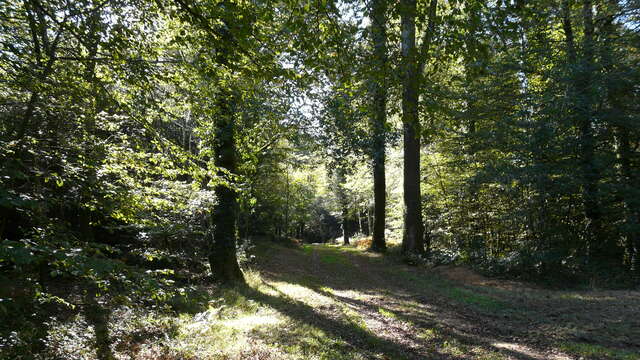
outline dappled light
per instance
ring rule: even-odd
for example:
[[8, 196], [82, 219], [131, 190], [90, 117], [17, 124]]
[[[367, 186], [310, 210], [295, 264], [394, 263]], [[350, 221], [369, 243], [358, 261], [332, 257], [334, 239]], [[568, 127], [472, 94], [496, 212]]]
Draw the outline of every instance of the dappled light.
[[419, 360], [640, 360], [640, 0], [0, 0], [0, 360]]

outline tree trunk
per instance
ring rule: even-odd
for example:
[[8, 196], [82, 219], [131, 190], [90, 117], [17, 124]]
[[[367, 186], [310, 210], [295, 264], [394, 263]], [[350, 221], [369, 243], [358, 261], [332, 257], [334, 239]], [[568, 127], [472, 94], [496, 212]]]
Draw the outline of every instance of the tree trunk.
[[370, 236], [371, 234], [369, 224], [368, 212], [368, 208], [364, 208], [361, 215], [363, 223], [362, 227], [362, 231], [365, 236]]
[[629, 135], [633, 130], [625, 116], [625, 105], [620, 100], [630, 88], [616, 86], [620, 82], [611, 80], [615, 75], [615, 48], [614, 39], [618, 37], [613, 18], [621, 11], [617, 0], [608, 0], [607, 8], [602, 11], [607, 16], [603, 28], [604, 48], [602, 52], [604, 67], [607, 73], [607, 99], [609, 107], [611, 125], [615, 134], [616, 148], [616, 153], [619, 164], [619, 180], [622, 185], [622, 200], [625, 212], [625, 221], [628, 228], [626, 232], [626, 249], [631, 271], [640, 278], [640, 207], [634, 189], [637, 185], [634, 179], [631, 161], [633, 151], [632, 150]]
[[288, 165], [285, 164], [286, 170], [285, 168], [286, 173], [285, 194], [285, 210], [284, 231], [284, 235], [285, 237], [289, 237], [289, 221], [290, 213], [289, 215], [290, 209], [290, 183]]
[[602, 211], [600, 207], [598, 182], [600, 177], [599, 170], [595, 163], [595, 137], [593, 131], [593, 102], [594, 40], [593, 7], [591, 0], [583, 0], [583, 8], [582, 12], [584, 24], [583, 47], [584, 58], [577, 84], [581, 102], [579, 123], [581, 139], [582, 169], [584, 180], [583, 194], [585, 214], [588, 220], [587, 233], [589, 237], [588, 242], [589, 256], [603, 256], [607, 252], [611, 245], [605, 238], [602, 227]]
[[[100, 192], [93, 192], [97, 179], [97, 175], [98, 163], [87, 167], [86, 183], [82, 188], [79, 204], [77, 204], [79, 211], [78, 221], [80, 233], [85, 240], [90, 242], [94, 240], [94, 232], [91, 224], [92, 220], [92, 213], [84, 204], [90, 203], [92, 197]], [[96, 132], [96, 127], [95, 118], [106, 106], [103, 92], [96, 74], [96, 61], [90, 61], [85, 64], [84, 79], [92, 86], [94, 97], [94, 112], [86, 117], [85, 124], [86, 137], [90, 140], [92, 135]], [[88, 19], [87, 24], [89, 32], [87, 47], [88, 58], [92, 59], [97, 57], [101, 41], [101, 37], [99, 32], [100, 22], [99, 12], [94, 12]], [[94, 162], [96, 158], [94, 146], [92, 141], [87, 141], [84, 146], [84, 156], [90, 162]], [[105, 156], [102, 153], [100, 157]]]
[[585, 251], [586, 255], [590, 257], [601, 253], [606, 247], [602, 231], [602, 212], [600, 208], [598, 183], [600, 175], [595, 163], [595, 138], [593, 132], [593, 94], [594, 48], [594, 30], [592, 6], [591, 0], [583, 0], [582, 14], [584, 27], [582, 59], [578, 59], [571, 20], [571, 8], [568, 0], [562, 2], [563, 26], [569, 64], [573, 66], [579, 65], [577, 70], [573, 70], [571, 80], [569, 96], [575, 98], [576, 102], [573, 106], [571, 116], [575, 118], [575, 122], [579, 131], [580, 151], [579, 157], [582, 176], [582, 198], [585, 217], [587, 221]]
[[370, 204], [367, 208], [367, 221], [368, 231], [368, 235], [372, 235], [374, 231], [374, 227], [373, 214], [374, 210], [372, 206]]
[[630, 144], [629, 135], [627, 129], [619, 129], [618, 142], [618, 157], [621, 164], [620, 168], [621, 172], [621, 179], [626, 190], [624, 198], [625, 216], [625, 221], [629, 229], [627, 232], [626, 246], [629, 259], [630, 270], [636, 276], [636, 281], [640, 281], [640, 204], [635, 191], [631, 191], [635, 187], [637, 187], [637, 183], [634, 179], [630, 160], [632, 151]]
[[[237, 195], [234, 189], [229, 184], [221, 184], [216, 186], [214, 190], [217, 198], [217, 202], [214, 208], [213, 221], [214, 225], [213, 242], [209, 259], [214, 277], [224, 283], [244, 283], [244, 278], [237, 261], [236, 251], [237, 231], [236, 227]], [[219, 113], [215, 122], [215, 136], [214, 140], [215, 166], [226, 170], [233, 175], [236, 171], [236, 154], [233, 106], [233, 95], [223, 90], [219, 96]], [[218, 176], [226, 176], [221, 171]], [[229, 183], [233, 180], [228, 178]]]
[[418, 116], [418, 91], [419, 79], [416, 49], [415, 23], [416, 11], [416, 0], [400, 0], [401, 27], [402, 31], [401, 40], [402, 60], [401, 67], [403, 87], [402, 106], [402, 118], [404, 134], [404, 200], [405, 208], [404, 231], [402, 248], [404, 253], [424, 254], [423, 231], [421, 208], [420, 175], [420, 126]]
[[386, 20], [387, 2], [383, 0], [372, 0], [372, 16], [371, 29], [374, 49], [373, 54], [374, 66], [372, 86], [373, 98], [373, 110], [371, 119], [373, 131], [372, 158], [373, 162], [374, 202], [373, 238], [370, 250], [378, 252], [386, 251], [385, 231], [386, 205], [386, 183], [385, 174], [386, 100], [387, 96], [386, 83], [387, 49]]
[[348, 222], [348, 208], [345, 206], [343, 206], [342, 211], [342, 217], [343, 237], [343, 243], [344, 245], [348, 245], [350, 244], [350, 240]]

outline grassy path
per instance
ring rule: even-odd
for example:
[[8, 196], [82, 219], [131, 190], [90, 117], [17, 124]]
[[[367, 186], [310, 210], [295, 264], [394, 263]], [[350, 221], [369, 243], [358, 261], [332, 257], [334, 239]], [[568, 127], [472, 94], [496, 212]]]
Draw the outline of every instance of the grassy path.
[[306, 245], [298, 249], [270, 246], [262, 251], [261, 262], [248, 275], [250, 287], [227, 291], [223, 302], [192, 318], [185, 318], [179, 327], [176, 346], [185, 354], [191, 354], [197, 358], [313, 359], [640, 359], [640, 298], [637, 292], [564, 292], [530, 288], [513, 282], [491, 281], [457, 267], [437, 272], [406, 266], [393, 259], [347, 247], [323, 245]]
[[462, 267], [439, 267], [433, 270], [403, 265], [394, 255], [383, 256], [348, 247], [324, 245], [308, 245], [292, 248], [262, 242], [257, 249], [259, 262], [245, 271], [249, 285], [238, 288], [220, 288], [207, 281], [193, 281], [183, 294], [160, 306], [150, 303], [148, 307], [115, 306], [103, 316], [101, 328], [81, 311], [51, 319], [46, 344], [49, 355], [42, 357], [21, 357], [25, 359], [51, 358], [92, 360], [111, 359], [172, 360], [229, 359], [346, 359], [495, 359], [589, 359], [640, 360], [640, 293], [636, 291], [558, 291], [536, 288], [526, 284], [485, 278]]

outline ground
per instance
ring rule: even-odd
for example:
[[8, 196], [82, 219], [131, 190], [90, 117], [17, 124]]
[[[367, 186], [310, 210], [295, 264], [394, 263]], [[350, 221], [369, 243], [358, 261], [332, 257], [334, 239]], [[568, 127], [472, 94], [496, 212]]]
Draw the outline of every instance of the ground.
[[[395, 257], [376, 254], [352, 247], [329, 245], [304, 245], [292, 248], [263, 243], [256, 263], [245, 271], [250, 286], [216, 291], [204, 302], [205, 306], [182, 310], [169, 317], [163, 312], [133, 315], [121, 309], [113, 312], [111, 319], [126, 318], [139, 320], [125, 327], [111, 324], [111, 353], [100, 358], [145, 359], [547, 359], [640, 359], [640, 293], [629, 291], [556, 291], [511, 281], [487, 279], [463, 267], [445, 266], [432, 269], [405, 265]], [[93, 358], [92, 352], [74, 358]], [[51, 340], [63, 338], [58, 333]]]

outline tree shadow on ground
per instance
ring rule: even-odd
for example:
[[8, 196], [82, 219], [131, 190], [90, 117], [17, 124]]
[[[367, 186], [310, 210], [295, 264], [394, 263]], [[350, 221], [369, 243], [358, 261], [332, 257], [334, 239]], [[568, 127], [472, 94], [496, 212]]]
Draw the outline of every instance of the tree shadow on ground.
[[[352, 350], [371, 358], [380, 358], [380, 355], [396, 359], [459, 359], [460, 355], [448, 353], [439, 346], [442, 342], [455, 343], [465, 346], [481, 346], [492, 351], [501, 353], [515, 359], [530, 360], [536, 358], [520, 352], [494, 347], [489, 340], [479, 342], [478, 337], [447, 330], [442, 332], [443, 338], [439, 343], [429, 342], [423, 340], [421, 346], [415, 346], [407, 343], [406, 339], [400, 338], [392, 340], [375, 334], [358, 324], [339, 317], [333, 317], [305, 303], [292, 298], [280, 291], [272, 285], [264, 283], [275, 295], [268, 294], [249, 287], [240, 288], [239, 291], [248, 298], [270, 307], [287, 316], [302, 323], [311, 325], [323, 331], [329, 336], [341, 340], [345, 345], [345, 350]], [[340, 297], [317, 288], [312, 290], [338, 301], [351, 304], [371, 312], [378, 312], [378, 307], [355, 299]], [[285, 340], [291, 344], [296, 342], [288, 333], [282, 333], [278, 341]], [[436, 321], [422, 319], [423, 324], [435, 325]], [[407, 333], [402, 335], [415, 337], [417, 335]], [[272, 330], [269, 336], [278, 336]]]
[[[438, 323], [447, 328], [457, 328], [472, 333], [481, 332], [500, 342], [516, 341], [537, 349], [549, 349], [555, 347], [559, 341], [571, 340], [579, 341], [580, 337], [589, 336], [590, 341], [606, 346], [636, 350], [640, 349], [640, 345], [637, 341], [640, 337], [640, 318], [635, 317], [630, 310], [640, 306], [640, 298], [637, 292], [623, 291], [563, 291], [532, 288], [523, 284], [507, 289], [499, 287], [500, 280], [491, 280], [499, 286], [485, 285], [471, 285], [450, 280], [435, 272], [405, 265], [393, 256], [382, 256], [348, 248], [315, 246], [299, 250], [288, 249], [285, 253], [273, 257], [273, 261], [282, 266], [272, 266], [265, 268], [266, 277], [275, 281], [298, 283], [319, 292], [328, 287], [337, 293], [352, 291], [372, 297], [383, 295], [385, 305], [393, 304], [403, 309], [402, 314], [413, 322]], [[437, 313], [437, 317], [427, 316], [423, 313], [425, 309]], [[570, 334], [568, 324], [576, 328], [581, 334]], [[331, 260], [337, 256], [343, 256], [339, 261]], [[341, 300], [353, 299], [348, 294]], [[452, 321], [441, 321], [445, 317]], [[464, 325], [471, 325], [469, 330]], [[291, 264], [283, 263], [283, 259]]]
[[90, 325], [94, 327], [95, 338], [96, 356], [98, 360], [114, 360], [115, 358], [111, 348], [112, 339], [109, 333], [109, 323], [111, 315], [111, 308], [108, 306], [103, 306], [98, 302], [98, 298], [95, 294], [95, 290], [86, 296], [85, 317]]
[[[301, 249], [279, 249], [266, 257], [261, 272], [267, 282], [297, 284], [360, 312], [380, 317], [380, 313], [391, 313], [400, 320], [418, 329], [438, 329], [441, 339], [421, 344], [427, 349], [445, 342], [453, 342], [466, 346], [477, 346], [517, 359], [544, 359], [563, 341], [580, 341], [578, 335], [568, 333], [567, 320], [580, 331], [598, 328], [597, 333], [592, 333], [591, 342], [625, 350], [639, 349], [634, 340], [611, 342], [614, 338], [624, 335], [620, 330], [609, 335], [614, 318], [633, 327], [637, 321], [619, 313], [610, 315], [612, 305], [628, 306], [639, 303], [637, 298], [623, 292], [611, 295], [586, 292], [567, 292], [525, 287], [507, 289], [489, 285], [471, 285], [450, 280], [435, 272], [405, 265], [392, 256], [382, 256], [348, 248], [320, 246], [306, 246]], [[424, 349], [411, 350], [406, 342], [385, 339], [396, 346], [395, 350], [417, 356], [424, 356]], [[427, 358], [448, 358], [444, 351], [430, 352]], [[405, 337], [415, 337], [415, 333], [406, 332]], [[309, 315], [311, 319], [323, 315]]]

